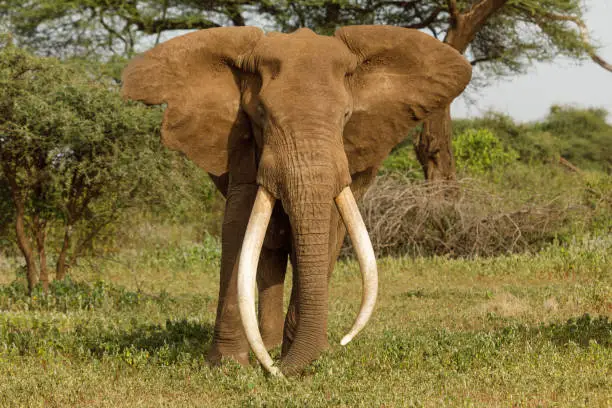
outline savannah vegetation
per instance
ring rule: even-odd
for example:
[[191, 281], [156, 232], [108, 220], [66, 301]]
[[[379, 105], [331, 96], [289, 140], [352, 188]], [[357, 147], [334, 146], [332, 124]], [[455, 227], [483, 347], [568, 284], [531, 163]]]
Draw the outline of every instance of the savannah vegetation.
[[204, 360], [212, 337], [216, 306], [219, 245], [213, 238], [198, 239], [196, 229], [148, 224], [132, 230], [132, 239], [114, 257], [88, 257], [72, 270], [68, 279], [51, 283], [47, 296], [39, 289], [29, 298], [22, 280], [14, 281], [15, 258], [4, 259], [0, 297], [0, 406], [64, 406], [285, 407], [322, 406], [364, 407], [445, 406], [528, 406], [605, 407], [610, 405], [610, 367], [612, 344], [610, 313], [610, 239], [580, 239], [569, 245], [553, 244], [534, 254], [526, 253], [474, 259], [452, 259], [445, 257], [384, 257], [379, 260], [380, 288], [377, 310], [367, 328], [346, 348], [337, 344], [359, 308], [360, 277], [357, 262], [345, 259], [338, 264], [330, 286], [330, 349], [301, 376], [288, 381], [269, 379], [257, 365], [246, 369], [228, 361], [218, 368], [209, 368]]
[[[305, 25], [324, 33], [339, 24], [373, 21], [435, 29], [442, 40], [457, 23], [451, 12], [468, 13], [471, 2], [417, 1], [385, 9], [369, 9], [385, 2], [292, 2], [291, 8], [280, 8], [280, 2], [96, 1], [47, 0], [34, 3], [0, 1], [0, 24], [13, 34], [1, 37], [0, 64], [0, 406], [433, 406], [610, 406], [612, 354], [612, 128], [606, 110], [554, 105], [545, 119], [523, 124], [494, 111], [475, 119], [456, 119], [452, 122], [453, 182], [430, 183], [418, 150], [424, 130], [418, 130], [392, 152], [360, 206], [379, 259], [381, 287], [373, 322], [346, 348], [337, 343], [358, 309], [359, 271], [348, 241], [330, 285], [330, 350], [300, 377], [286, 382], [267, 378], [259, 367], [243, 369], [231, 362], [210, 369], [204, 360], [212, 337], [218, 285], [220, 223], [224, 203], [207, 176], [182, 156], [165, 150], [158, 141], [160, 110], [120, 101], [117, 81], [126, 56], [138, 50], [143, 38], [156, 41], [168, 30], [248, 23], [255, 13], [282, 31]], [[477, 85], [527, 69], [530, 61], [564, 55], [582, 58], [597, 56], [573, 21], [548, 19], [557, 14], [581, 18], [580, 2], [554, 0], [504, 2], [476, 32], [466, 52], [477, 68]], [[526, 43], [516, 25], [520, 12], [531, 13], [530, 24], [543, 24], [541, 43]]]

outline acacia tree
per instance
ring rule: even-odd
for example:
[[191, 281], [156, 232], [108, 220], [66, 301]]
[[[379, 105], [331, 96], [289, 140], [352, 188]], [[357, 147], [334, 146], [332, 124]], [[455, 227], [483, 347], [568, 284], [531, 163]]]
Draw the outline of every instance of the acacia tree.
[[[88, 0], [77, 2], [70, 0], [4, 0], [6, 7], [0, 7], [6, 25], [18, 34], [23, 42], [46, 52], [117, 52], [127, 55], [133, 53], [141, 38], [152, 35], [158, 42], [162, 33], [172, 30], [206, 28], [228, 25], [263, 24], [282, 31], [291, 31], [300, 27], [309, 27], [318, 32], [329, 34], [339, 26], [350, 24], [388, 24], [425, 30], [464, 54], [476, 68], [473, 85], [484, 86], [499, 77], [522, 73], [536, 61], [549, 61], [559, 56], [567, 56], [574, 59], [590, 58], [605, 69], [612, 71], [612, 66], [597, 55], [583, 20], [585, 8], [582, 0], [409, 0], [405, 1], [383, 0], [231, 0], [209, 1], [181, 0]], [[416, 152], [427, 180], [451, 180], [456, 177], [451, 147], [450, 109], [433, 114], [425, 123], [414, 141]]]
[[62, 236], [57, 254], [56, 279], [62, 279], [65, 275], [68, 255], [73, 260], [82, 253], [83, 248], [107, 226], [117, 220], [120, 210], [132, 205], [151, 189], [150, 185], [156, 181], [150, 174], [164, 174], [159, 169], [167, 158], [155, 137], [159, 121], [159, 111], [122, 101], [114, 82], [97, 77], [94, 72], [86, 72], [61, 64], [57, 60], [33, 56], [7, 42], [0, 49], [0, 183], [9, 193], [14, 213], [13, 222], [18, 246], [25, 260], [28, 285], [30, 293], [39, 279], [46, 290], [49, 282], [47, 267], [47, 238], [49, 231], [58, 230]]
[[[487, 80], [501, 76], [522, 73], [535, 61], [549, 61], [561, 55], [576, 59], [589, 57], [606, 69], [611, 68], [596, 52], [589, 40], [586, 27], [582, 20], [584, 8], [580, 0], [489, 0], [467, 1], [446, 0], [431, 10], [431, 15], [442, 14], [441, 21], [436, 16], [428, 27], [437, 37], [444, 32], [444, 42], [468, 57], [473, 65], [482, 68], [476, 74], [476, 85], [486, 85]], [[415, 149], [427, 180], [454, 180], [455, 169], [451, 146], [451, 126], [450, 107], [442, 111], [435, 114], [423, 123], [423, 127], [415, 142]]]

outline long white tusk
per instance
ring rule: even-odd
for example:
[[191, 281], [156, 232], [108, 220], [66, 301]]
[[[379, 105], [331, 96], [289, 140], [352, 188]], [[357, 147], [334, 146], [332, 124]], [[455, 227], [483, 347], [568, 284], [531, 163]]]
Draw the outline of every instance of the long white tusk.
[[378, 286], [378, 275], [376, 261], [372, 245], [364, 223], [352, 193], [349, 187], [345, 187], [335, 199], [337, 207], [347, 229], [356, 252], [362, 275], [363, 290], [360, 310], [356, 319], [349, 333], [343, 337], [340, 343], [342, 345], [348, 344], [366, 325], [373, 311], [376, 302]]
[[275, 201], [274, 197], [263, 187], [259, 186], [242, 245], [238, 271], [238, 295], [239, 309], [243, 326], [248, 342], [256, 357], [263, 367], [274, 376], [282, 376], [281, 370], [273, 365], [273, 361], [267, 351], [262, 339], [259, 329], [256, 314], [255, 301], [256, 274], [260, 253]]

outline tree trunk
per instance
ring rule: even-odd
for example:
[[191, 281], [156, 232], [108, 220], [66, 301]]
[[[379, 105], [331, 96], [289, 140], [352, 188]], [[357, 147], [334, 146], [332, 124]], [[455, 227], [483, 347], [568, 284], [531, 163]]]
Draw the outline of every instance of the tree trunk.
[[414, 146], [419, 161], [422, 167], [425, 179], [428, 181], [451, 181], [456, 179], [455, 167], [455, 163], [452, 151], [452, 133], [450, 113], [450, 107], [444, 108], [444, 110], [434, 114], [427, 120], [423, 122], [423, 127]]
[[39, 265], [40, 271], [39, 280], [42, 284], [43, 289], [45, 294], [48, 292], [49, 282], [47, 263], [45, 248], [45, 243], [48, 231], [45, 220], [41, 220], [37, 215], [34, 220], [34, 232], [36, 240], [37, 248], [39, 259]]
[[[455, 180], [456, 176], [454, 158], [452, 152], [452, 129], [450, 111], [450, 105], [445, 110], [434, 114], [423, 122], [423, 128], [415, 145], [415, 150], [427, 181]], [[484, 26], [488, 18], [504, 6], [508, 0], [481, 0], [461, 14], [457, 8], [456, 1], [449, 1], [449, 12], [451, 16], [451, 23], [444, 40], [444, 42], [463, 54], [480, 29]]]
[[69, 246], [70, 242], [70, 239], [72, 231], [72, 227], [69, 223], [65, 228], [65, 232], [63, 242], [58, 258], [56, 265], [56, 273], [55, 280], [63, 280], [66, 275], [66, 259]]
[[11, 192], [12, 199], [16, 210], [16, 217], [15, 228], [18, 246], [24, 257], [26, 264], [26, 275], [28, 286], [28, 292], [30, 296], [37, 283], [37, 271], [33, 251], [26, 233], [25, 226], [25, 204], [19, 187], [17, 183], [15, 174], [9, 171], [5, 168], [4, 170]]

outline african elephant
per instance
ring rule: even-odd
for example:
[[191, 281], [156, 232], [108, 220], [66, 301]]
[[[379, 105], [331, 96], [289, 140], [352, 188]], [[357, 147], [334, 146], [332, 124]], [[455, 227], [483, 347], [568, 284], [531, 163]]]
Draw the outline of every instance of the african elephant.
[[[207, 172], [227, 199], [222, 231], [222, 256], [218, 305], [213, 341], [208, 360], [214, 363], [227, 356], [248, 365], [249, 344], [264, 367], [272, 373], [290, 375], [298, 373], [327, 347], [328, 282], [348, 225], [364, 275], [363, 303], [355, 324], [342, 343], [348, 342], [365, 324], [375, 304], [377, 283], [376, 266], [370, 241], [354, 201], [366, 191], [384, 158], [424, 117], [448, 105], [464, 89], [471, 77], [471, 65], [454, 49], [419, 31], [391, 26], [349, 26], [338, 29], [334, 36], [322, 36], [303, 28], [291, 34], [267, 33], [255, 27], [225, 27], [198, 31], [164, 42], [130, 62], [123, 74], [123, 97], [151, 104], [167, 104], [162, 125], [162, 141], [167, 147], [181, 151]], [[292, 263], [294, 276], [288, 311], [283, 317], [283, 287], [288, 258]], [[282, 343], [280, 366], [275, 368], [267, 350]], [[258, 319], [254, 303], [255, 281], [259, 292]]]

